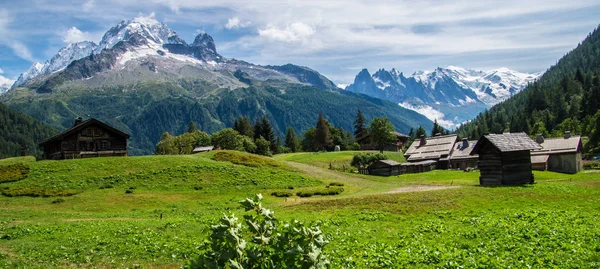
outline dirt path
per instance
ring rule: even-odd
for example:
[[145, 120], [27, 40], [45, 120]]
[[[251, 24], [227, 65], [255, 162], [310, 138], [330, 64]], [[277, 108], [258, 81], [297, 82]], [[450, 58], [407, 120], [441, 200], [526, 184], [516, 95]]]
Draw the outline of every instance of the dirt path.
[[384, 193], [389, 194], [398, 193], [411, 192], [417, 192], [430, 191], [437, 190], [452, 189], [461, 187], [459, 186], [440, 186], [420, 185], [412, 185], [414, 186], [410, 186], [393, 189], [387, 192]]
[[315, 166], [288, 161], [287, 163], [291, 166], [311, 175], [321, 179], [341, 182], [345, 184], [360, 187], [359, 191], [351, 194], [352, 195], [381, 194], [387, 194], [411, 192], [418, 192], [440, 190], [458, 188], [461, 186], [446, 186], [424, 185], [415, 185], [400, 187], [399, 188], [397, 183], [391, 183], [372, 181], [358, 176], [354, 176], [350, 174], [342, 173]]

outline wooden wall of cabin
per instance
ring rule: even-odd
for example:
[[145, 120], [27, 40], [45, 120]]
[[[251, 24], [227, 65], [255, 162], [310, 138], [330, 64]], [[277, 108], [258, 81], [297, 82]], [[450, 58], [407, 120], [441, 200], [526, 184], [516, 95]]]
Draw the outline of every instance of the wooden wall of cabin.
[[502, 153], [502, 173], [503, 175], [502, 184], [509, 185], [528, 184], [533, 183], [534, 179], [533, 179], [531, 159], [530, 150], [524, 150], [522, 151], [506, 152]]
[[479, 151], [479, 159], [478, 166], [480, 170], [480, 185], [498, 185], [502, 184], [503, 179], [502, 158], [501, 152], [491, 146], [487, 145]]
[[571, 153], [569, 154], [558, 154], [550, 155], [547, 165], [547, 170], [550, 171], [556, 172], [573, 174], [577, 173], [583, 169], [583, 164], [582, 157], [581, 153]]

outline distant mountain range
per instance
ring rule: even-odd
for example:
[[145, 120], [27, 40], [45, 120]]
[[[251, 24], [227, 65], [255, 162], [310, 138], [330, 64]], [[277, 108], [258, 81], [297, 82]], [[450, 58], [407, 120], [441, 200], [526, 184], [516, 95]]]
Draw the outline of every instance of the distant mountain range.
[[282, 136], [288, 126], [294, 127], [299, 133], [315, 125], [319, 111], [333, 124], [350, 131], [358, 108], [368, 118], [387, 116], [398, 131], [407, 133], [411, 127], [421, 125], [431, 129], [432, 122], [418, 113], [401, 107], [394, 103], [339, 89], [332, 81], [310, 68], [289, 64], [281, 66], [261, 66], [234, 59], [225, 58], [218, 53], [213, 38], [205, 33], [198, 35], [192, 43], [187, 43], [166, 25], [148, 17], [139, 17], [131, 20], [123, 21], [106, 32], [100, 43], [82, 42], [71, 44], [62, 49], [50, 60], [45, 63], [36, 63], [19, 77], [10, 90], [0, 96], [0, 101], [11, 108], [25, 113], [59, 130], [72, 126], [74, 118], [81, 116], [98, 118], [132, 135], [130, 154], [151, 154], [163, 131], [178, 134], [183, 132], [190, 121], [195, 121], [200, 129], [210, 132], [231, 126], [237, 117], [247, 115], [252, 119], [258, 119], [265, 115], [269, 118], [276, 133]]
[[432, 120], [437, 119], [444, 127], [452, 129], [456, 127], [462, 122], [472, 119], [478, 114], [488, 108], [510, 97], [524, 88], [539, 77], [542, 73], [532, 74], [523, 73], [504, 68], [495, 69], [487, 71], [472, 70], [454, 66], [449, 66], [445, 68], [438, 68], [432, 71], [418, 71], [407, 77], [395, 69], [390, 70], [380, 69], [371, 75], [367, 69], [363, 69], [355, 78], [354, 82], [345, 88], [349, 91], [368, 95], [397, 103], [401, 106], [417, 111]]

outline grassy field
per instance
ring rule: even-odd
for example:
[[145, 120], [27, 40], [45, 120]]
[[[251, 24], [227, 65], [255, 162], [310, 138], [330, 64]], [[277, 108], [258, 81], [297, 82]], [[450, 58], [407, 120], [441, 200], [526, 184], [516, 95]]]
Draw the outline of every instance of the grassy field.
[[[360, 152], [379, 153], [378, 151], [341, 151], [337, 152], [305, 152], [276, 155], [274, 158], [280, 160], [301, 163], [325, 168], [329, 168], [330, 164], [336, 167], [340, 167], [344, 165], [350, 168], [350, 164], [354, 155]], [[399, 162], [407, 162], [402, 152], [395, 152], [387, 151], [383, 154], [390, 159]]]
[[[546, 172], [534, 172], [537, 184], [513, 187], [479, 187], [477, 172], [439, 171], [391, 177], [375, 177], [327, 170], [330, 161], [344, 162], [354, 154], [347, 152], [290, 154], [268, 158], [234, 152], [210, 153], [186, 156], [156, 156], [36, 162], [29, 158], [0, 160], [0, 167], [26, 165], [20, 180], [0, 184], [0, 190], [6, 195], [0, 196], [0, 268], [77, 268], [84, 267], [107, 268], [179, 268], [186, 260], [200, 252], [199, 247], [207, 240], [208, 227], [226, 212], [244, 215], [236, 202], [257, 193], [265, 194], [265, 206], [275, 211], [278, 218], [288, 220], [318, 221], [331, 242], [325, 249], [335, 268], [600, 268], [600, 172], [585, 171], [575, 175], [569, 175]], [[269, 195], [272, 191], [291, 191], [322, 189], [331, 182], [343, 183], [344, 192], [335, 196], [325, 196], [277, 198]], [[27, 194], [46, 193], [48, 197], [6, 196], [14, 193]]]

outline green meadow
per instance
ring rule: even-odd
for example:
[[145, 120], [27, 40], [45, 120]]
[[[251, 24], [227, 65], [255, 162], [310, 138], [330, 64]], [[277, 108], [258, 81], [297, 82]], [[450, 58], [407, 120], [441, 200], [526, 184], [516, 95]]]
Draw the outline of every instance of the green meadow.
[[[275, 216], [282, 220], [298, 220], [320, 224], [330, 243], [324, 248], [333, 268], [600, 268], [600, 172], [593, 170], [570, 175], [547, 172], [534, 172], [536, 184], [510, 187], [482, 187], [478, 185], [479, 172], [439, 171], [390, 177], [378, 177], [328, 170], [330, 163], [335, 166], [349, 165], [354, 152], [302, 153], [279, 155], [271, 158], [230, 151], [221, 151], [194, 155], [101, 158], [57, 161], [36, 161], [29, 157], [0, 160], [0, 268], [178, 268], [202, 251], [207, 242], [209, 227], [225, 213], [243, 216], [238, 201], [258, 193], [265, 195], [264, 206], [275, 211]], [[310, 197], [298, 197], [297, 192], [320, 192], [333, 188], [331, 184], [344, 191], [336, 195], [314, 195]], [[289, 192], [291, 197], [274, 197], [272, 192]], [[404, 162], [402, 155], [385, 153], [391, 158]]]

